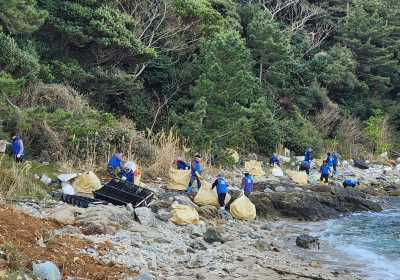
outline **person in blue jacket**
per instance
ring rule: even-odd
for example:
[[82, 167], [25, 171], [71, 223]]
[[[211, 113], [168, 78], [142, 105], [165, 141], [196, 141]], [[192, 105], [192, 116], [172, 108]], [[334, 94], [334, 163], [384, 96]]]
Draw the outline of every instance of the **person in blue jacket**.
[[300, 166], [299, 171], [304, 171], [308, 174], [306, 175], [309, 175], [310, 167], [310, 165], [308, 161], [303, 161]]
[[245, 175], [242, 180], [241, 188], [244, 192], [244, 195], [249, 199], [251, 198], [251, 194], [253, 190], [253, 180], [250, 176], [250, 172], [249, 170], [245, 170], [244, 175]]
[[216, 187], [217, 189], [218, 200], [220, 207], [221, 210], [225, 210], [225, 204], [224, 202], [226, 197], [227, 189], [225, 180], [223, 178], [222, 174], [218, 174], [218, 178], [215, 180], [210, 189], [210, 190]]
[[274, 156], [276, 155], [271, 156], [273, 155], [269, 155], [270, 159], [270, 167], [273, 167], [275, 163], [280, 167], [280, 162], [278, 158], [279, 157]]
[[305, 161], [310, 161], [312, 160], [312, 156], [311, 155], [312, 150], [313, 149], [309, 148], [305, 151]]
[[122, 179], [120, 180], [126, 181], [132, 183], [134, 183], [134, 170], [133, 172], [132, 167], [129, 161], [128, 163], [126, 163], [123, 169], [117, 173], [117, 176]]
[[[328, 151], [327, 155], [327, 159], [328, 165], [331, 171], [333, 170], [333, 162], [334, 158]], [[332, 171], [332, 175], [333, 177], [333, 173]]]
[[322, 184], [324, 184], [323, 180], [325, 179], [325, 184], [328, 185], [328, 181], [330, 170], [326, 160], [324, 160], [323, 163], [320, 168], [321, 175], [320, 180]]
[[16, 163], [21, 163], [25, 162], [24, 153], [24, 147], [23, 142], [16, 132], [14, 132], [10, 134], [10, 135], [12, 139], [12, 143], [6, 143], [12, 146], [12, 154], [13, 158]]
[[180, 157], [179, 156], [177, 160], [174, 160], [174, 164], [177, 164], [177, 169], [180, 170], [189, 170], [190, 167], [189, 164], [183, 161], [182, 161]]
[[338, 158], [335, 152], [332, 152], [333, 162], [333, 174], [337, 174], [337, 170], [336, 170], [338, 162]]
[[191, 163], [191, 177], [189, 183], [188, 189], [186, 193], [191, 193], [192, 185], [195, 180], [197, 183], [198, 190], [200, 189], [201, 185], [200, 178], [201, 180], [201, 168], [200, 163], [199, 163], [201, 159], [200, 155], [196, 155], [194, 159]]
[[118, 167], [122, 170], [126, 161], [123, 159], [124, 153], [122, 150], [114, 154], [109, 161], [107, 166], [107, 170], [112, 178], [115, 177], [115, 172]]
[[347, 179], [349, 180], [345, 180], [343, 183], [343, 187], [348, 187], [350, 186], [354, 188], [356, 186], [360, 184], [355, 180]]

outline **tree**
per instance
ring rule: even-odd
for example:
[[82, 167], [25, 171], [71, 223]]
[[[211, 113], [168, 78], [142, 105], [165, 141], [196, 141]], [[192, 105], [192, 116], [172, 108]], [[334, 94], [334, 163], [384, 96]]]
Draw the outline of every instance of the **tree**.
[[18, 79], [13, 79], [11, 75], [11, 74], [1, 71], [0, 74], [0, 90], [5, 99], [9, 105], [13, 107], [18, 114], [20, 114], [20, 110], [17, 106], [12, 103], [8, 96], [9, 95], [17, 94], [19, 92], [20, 88], [25, 82], [26, 81], [22, 78]]
[[[190, 137], [197, 144], [201, 146], [207, 145], [210, 141], [222, 141], [227, 145], [231, 145], [240, 146], [247, 142], [252, 142], [252, 135], [246, 132], [249, 127], [244, 115], [244, 108], [255, 100], [257, 85], [257, 80], [251, 73], [251, 69], [254, 64], [250, 52], [246, 47], [238, 32], [234, 31], [221, 32], [214, 40], [203, 40], [200, 45], [200, 59], [198, 64], [199, 78], [195, 81], [195, 85], [190, 88], [189, 96], [185, 98], [182, 97], [179, 102], [192, 109], [185, 117], [181, 118], [179, 122], [186, 136]], [[194, 114], [197, 118], [193, 119]]]

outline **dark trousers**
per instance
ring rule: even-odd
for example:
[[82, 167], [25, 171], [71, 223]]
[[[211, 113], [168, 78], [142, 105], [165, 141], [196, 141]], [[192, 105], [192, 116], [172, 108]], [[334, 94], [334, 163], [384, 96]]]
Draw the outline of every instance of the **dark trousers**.
[[224, 207], [225, 205], [224, 201], [226, 196], [226, 193], [221, 193], [219, 194], [218, 195], [218, 200], [220, 207]]
[[200, 179], [195, 175], [192, 175], [189, 182], [189, 186], [190, 188], [195, 180], [197, 183], [198, 189], [200, 189], [201, 185]]
[[107, 166], [107, 170], [111, 178], [115, 178], [116, 176], [116, 169], [109, 165]]
[[244, 194], [250, 201], [251, 197], [251, 192], [249, 191], [244, 191]]
[[305, 165], [302, 164], [299, 169], [299, 171], [306, 171], [307, 174], [309, 174], [310, 165], [308, 164], [303, 164]]
[[19, 163], [24, 163], [26, 161], [24, 157], [24, 155], [21, 155], [18, 159], [17, 155], [13, 155], [14, 162]]
[[337, 171], [336, 168], [337, 168], [337, 164], [333, 164], [333, 170], [336, 171]]
[[321, 174], [320, 180], [323, 181], [324, 178], [326, 183], [327, 181], [328, 183], [328, 180], [329, 174]]

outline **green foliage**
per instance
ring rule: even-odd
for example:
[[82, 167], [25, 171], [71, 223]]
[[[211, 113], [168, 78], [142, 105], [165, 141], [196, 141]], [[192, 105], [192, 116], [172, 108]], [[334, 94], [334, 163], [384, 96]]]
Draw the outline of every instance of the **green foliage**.
[[38, 26], [43, 23], [44, 19], [48, 14], [46, 11], [40, 11], [35, 8], [36, 0], [0, 0], [0, 26], [2, 26], [6, 29], [9, 34], [14, 34], [22, 32], [31, 32], [37, 29]]
[[20, 88], [25, 82], [25, 80], [21, 78], [19, 79], [13, 79], [11, 75], [11, 74], [1, 71], [0, 74], [0, 90], [3, 94], [10, 95], [16, 94], [19, 92]]
[[375, 152], [378, 154], [380, 154], [387, 151], [391, 148], [389, 144], [384, 141], [383, 142], [382, 135], [381, 126], [384, 120], [384, 118], [381, 114], [381, 109], [380, 111], [379, 109], [375, 111], [375, 116], [370, 116], [368, 120], [364, 121], [364, 123], [366, 126], [363, 130], [365, 137], [367, 137], [370, 141], [373, 147]]

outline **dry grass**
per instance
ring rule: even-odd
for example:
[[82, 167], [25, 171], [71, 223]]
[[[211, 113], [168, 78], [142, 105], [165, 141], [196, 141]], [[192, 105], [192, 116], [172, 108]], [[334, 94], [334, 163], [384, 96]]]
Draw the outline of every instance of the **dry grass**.
[[4, 197], [11, 198], [9, 197], [15, 198], [28, 197], [39, 198], [43, 198], [46, 193], [42, 188], [34, 177], [29, 172], [32, 166], [29, 161], [24, 164], [17, 164], [13, 162], [11, 166], [7, 166], [8, 162], [3, 154], [0, 160], [0, 192]]

